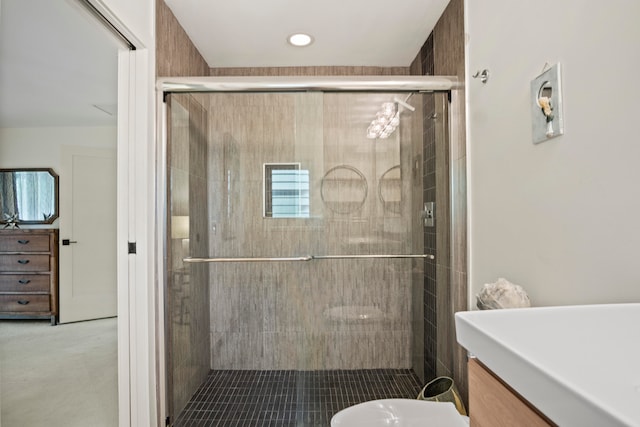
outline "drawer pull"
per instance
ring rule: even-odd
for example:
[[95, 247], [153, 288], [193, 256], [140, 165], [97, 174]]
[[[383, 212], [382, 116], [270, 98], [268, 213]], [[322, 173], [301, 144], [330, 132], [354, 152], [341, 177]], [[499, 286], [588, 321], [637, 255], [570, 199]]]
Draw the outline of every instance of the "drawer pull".
[[29, 243], [29, 240], [18, 240], [19, 245], [20, 244], [23, 244], [24, 245]]
[[29, 279], [20, 279], [17, 281], [21, 284], [25, 284], [25, 285], [31, 282], [31, 280]]
[[29, 263], [31, 261], [27, 259], [19, 259], [17, 262], [20, 264], [25, 265]]
[[18, 300], [17, 303], [21, 305], [28, 305], [30, 301], [26, 300]]

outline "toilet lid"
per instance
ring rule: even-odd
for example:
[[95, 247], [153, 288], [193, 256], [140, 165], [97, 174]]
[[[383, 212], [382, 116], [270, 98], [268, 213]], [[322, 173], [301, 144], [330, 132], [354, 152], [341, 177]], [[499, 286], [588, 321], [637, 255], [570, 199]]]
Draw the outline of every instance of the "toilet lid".
[[387, 427], [391, 426], [398, 427], [467, 427], [468, 424], [455, 408], [454, 404], [447, 402], [435, 402], [410, 399], [382, 399], [363, 403], [346, 408], [334, 415], [331, 420], [331, 427]]

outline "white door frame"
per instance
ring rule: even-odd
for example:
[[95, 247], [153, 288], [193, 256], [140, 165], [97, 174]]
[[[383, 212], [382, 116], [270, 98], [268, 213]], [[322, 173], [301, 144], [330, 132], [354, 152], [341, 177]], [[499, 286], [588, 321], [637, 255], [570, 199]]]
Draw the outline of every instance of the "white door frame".
[[[119, 426], [159, 426], [156, 384], [156, 333], [154, 261], [155, 203], [154, 179], [155, 171], [153, 143], [152, 88], [149, 72], [150, 63], [147, 50], [132, 51], [122, 51], [119, 56], [118, 143], [117, 177], [118, 182], [117, 231], [118, 297], [118, 354]], [[136, 245], [134, 254], [130, 254], [132, 242]]]
[[[119, 427], [160, 426], [161, 419], [158, 414], [156, 331], [155, 252], [155, 234], [156, 224], [154, 208], [156, 204], [154, 132], [155, 112], [154, 102], [155, 58], [154, 34], [137, 36], [102, 0], [84, 0], [91, 4], [114, 28], [135, 46], [136, 50], [124, 50], [119, 53], [118, 62], [117, 175], [117, 281], [118, 303], [118, 390]], [[135, 254], [130, 254], [130, 243], [136, 243]], [[142, 40], [145, 36], [151, 45], [145, 46]]]

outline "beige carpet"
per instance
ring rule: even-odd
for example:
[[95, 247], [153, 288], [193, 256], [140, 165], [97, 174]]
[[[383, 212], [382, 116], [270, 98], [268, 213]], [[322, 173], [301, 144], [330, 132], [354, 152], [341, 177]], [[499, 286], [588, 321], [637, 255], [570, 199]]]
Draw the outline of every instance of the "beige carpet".
[[117, 320], [113, 318], [55, 326], [51, 327], [49, 321], [0, 320], [0, 426], [5, 427], [106, 427], [117, 426]]

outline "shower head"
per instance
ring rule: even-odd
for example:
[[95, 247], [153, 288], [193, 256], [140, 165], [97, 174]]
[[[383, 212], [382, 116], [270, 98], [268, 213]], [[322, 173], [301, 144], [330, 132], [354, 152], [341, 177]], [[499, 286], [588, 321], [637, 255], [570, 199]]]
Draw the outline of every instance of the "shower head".
[[392, 102], [386, 102], [382, 104], [382, 109], [377, 114], [367, 129], [367, 138], [372, 139], [387, 139], [395, 130], [400, 123], [400, 115], [401, 111], [400, 107], [414, 112], [416, 108], [410, 105], [406, 102], [412, 95], [411, 93], [404, 101], [395, 96]]
[[413, 112], [415, 111], [415, 107], [412, 106], [405, 101], [403, 101], [400, 99], [396, 97], [394, 97], [394, 102], [406, 109], [411, 111]]

